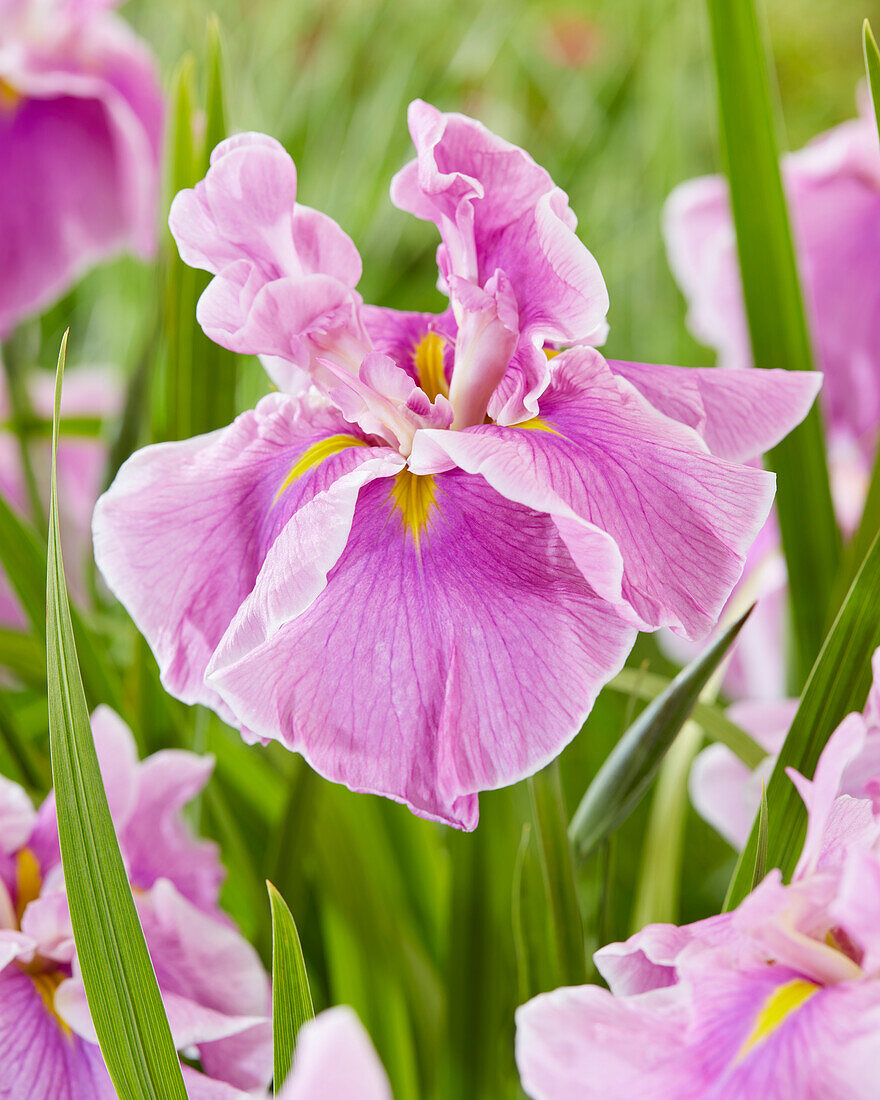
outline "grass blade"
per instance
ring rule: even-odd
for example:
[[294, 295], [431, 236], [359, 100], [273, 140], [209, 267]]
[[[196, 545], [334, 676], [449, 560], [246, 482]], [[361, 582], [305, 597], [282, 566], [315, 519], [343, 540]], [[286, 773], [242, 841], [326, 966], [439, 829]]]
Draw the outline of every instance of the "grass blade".
[[739, 633], [751, 611], [739, 619], [672, 681], [667, 689], [649, 704], [612, 750], [585, 794], [572, 820], [569, 832], [579, 859], [587, 858], [598, 844], [623, 822], [639, 802], [649, 787], [668, 749], [693, 710], [700, 693]]
[[273, 1040], [274, 1062], [274, 1090], [278, 1093], [291, 1068], [296, 1038], [301, 1027], [315, 1015], [302, 949], [294, 920], [284, 900], [272, 884], [267, 881], [272, 920], [273, 949], [272, 962]]
[[100, 773], [77, 658], [68, 604], [59, 535], [55, 457], [66, 340], [65, 332], [59, 356], [55, 395], [47, 585], [47, 635], [50, 743], [62, 861], [73, 930], [87, 998], [103, 1056], [118, 1095], [123, 1100], [187, 1100], [180, 1066], [118, 845]]
[[568, 819], [565, 808], [558, 761], [554, 761], [530, 779], [529, 783], [542, 869], [552, 922], [557, 953], [558, 971], [556, 985], [579, 985], [586, 983], [587, 975], [583, 924], [578, 902], [572, 846], [567, 829]]
[[[722, 129], [745, 304], [755, 365], [764, 368], [811, 369], [814, 365], [779, 166], [774, 106], [771, 96], [767, 54], [753, 0], [708, 0]], [[833, 605], [835, 578], [841, 557], [841, 540], [833, 509], [819, 408], [815, 406], [800, 426], [773, 450], [768, 461], [779, 476], [776, 503], [787, 567], [794, 628], [798, 686], [802, 684], [820, 648]], [[810, 538], [804, 538], [803, 515], [810, 515]]]
[[752, 891], [762, 881], [766, 874], [767, 866], [769, 819], [769, 812], [766, 791], [766, 785], [762, 782], [761, 800], [758, 819], [758, 832], [756, 854], [751, 886]]
[[[786, 767], [793, 767], [807, 777], [812, 777], [820, 754], [832, 733], [847, 714], [863, 707], [868, 693], [871, 675], [870, 657], [880, 643], [880, 537], [878, 533], [825, 641], [821, 652], [810, 674], [799, 706], [767, 786], [767, 799], [774, 804], [774, 818], [768, 825], [767, 866], [780, 869], [787, 880], [795, 867], [805, 834], [806, 812], [793, 784], [785, 773]], [[756, 820], [749, 840], [739, 858], [725, 904], [726, 910], [735, 907], [749, 893], [759, 845], [760, 820]]]
[[863, 25], [863, 49], [868, 81], [879, 129], [880, 129], [880, 53], [868, 20], [866, 19]]
[[[698, 700], [693, 709], [691, 719], [712, 740], [725, 745], [752, 770], [766, 757], [766, 752], [751, 736], [730, 720], [718, 706]], [[671, 680], [667, 677], [633, 668], [625, 668], [607, 685], [607, 689], [649, 702], [653, 700], [669, 687]]]

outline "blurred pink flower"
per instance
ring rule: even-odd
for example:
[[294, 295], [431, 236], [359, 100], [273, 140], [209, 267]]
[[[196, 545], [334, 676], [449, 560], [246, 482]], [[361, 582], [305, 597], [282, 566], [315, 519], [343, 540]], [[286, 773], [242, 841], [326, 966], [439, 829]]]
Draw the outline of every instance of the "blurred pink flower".
[[[99, 435], [77, 435], [74, 430], [61, 434], [58, 450], [59, 505], [65, 562], [71, 593], [79, 601], [87, 591], [86, 574], [91, 565], [91, 514], [103, 487], [107, 450], [106, 440]], [[123, 392], [118, 372], [108, 368], [89, 367], [72, 369], [65, 376], [63, 412], [65, 418], [101, 421], [116, 416], [121, 408]], [[0, 368], [0, 492], [5, 500], [24, 515], [29, 515], [29, 504], [19, 444], [11, 428], [11, 412], [4, 373]], [[51, 426], [54, 397], [54, 377], [47, 372], [33, 372], [28, 377], [29, 396], [34, 414]], [[49, 434], [43, 438], [31, 440], [29, 453], [42, 498], [48, 512], [50, 448]], [[18, 628], [25, 625], [24, 615], [4, 574], [0, 571], [0, 627]]]
[[45, 308], [95, 263], [125, 249], [145, 257], [155, 250], [163, 105], [155, 63], [147, 48], [109, 8], [116, 5], [101, 0], [0, 0], [0, 338], [21, 320]]
[[[769, 754], [756, 770], [751, 771], [725, 746], [714, 744], [703, 750], [696, 758], [690, 775], [690, 793], [695, 808], [734, 848], [741, 849], [747, 840], [760, 803], [762, 781], [767, 782], [798, 706], [798, 700], [785, 700], [774, 703], [739, 702], [728, 709], [729, 718], [745, 729]], [[863, 738], [861, 750], [844, 772], [838, 793], [871, 800], [876, 812], [880, 813], [880, 649], [873, 657], [873, 683], [863, 715], [851, 715], [846, 722], [861, 729]]]
[[[181, 808], [204, 787], [214, 762], [185, 751], [164, 750], [139, 763], [131, 733], [115, 713], [102, 706], [92, 716], [92, 726], [111, 812], [176, 1045], [200, 1060], [204, 1074], [184, 1067], [190, 1097], [231, 1100], [267, 1086], [272, 1074], [269, 982], [256, 954], [217, 907], [223, 873], [214, 843], [194, 838], [183, 821]], [[54, 797], [51, 793], [37, 812], [22, 788], [0, 776], [0, 1061], [4, 1099], [23, 1100], [45, 1097], [60, 1100], [111, 1100], [116, 1096], [101, 1058], [79, 974], [61, 865]]]
[[[880, 760], [861, 715], [850, 715], [829, 740], [811, 782], [790, 771], [807, 806], [809, 822], [803, 851], [790, 886], [774, 871], [732, 912], [687, 926], [651, 925], [624, 942], [600, 949], [594, 958], [611, 991], [594, 986], [560, 990], [534, 998], [517, 1013], [517, 1057], [525, 1091], [535, 1100], [643, 1098], [647, 1100], [749, 1100], [753, 1097], [807, 1100], [869, 1100], [876, 1095], [875, 1069], [880, 1055], [880, 821], [872, 799], [861, 794], [880, 783]], [[845, 794], [855, 770], [861, 793]]]
[[278, 1095], [280, 1100], [369, 1100], [393, 1100], [387, 1077], [364, 1029], [355, 1013], [347, 1007], [337, 1007], [325, 1011], [303, 1026], [297, 1037], [295, 1059], [292, 1071]]
[[[824, 373], [823, 399], [829, 432], [828, 447], [834, 505], [843, 532], [850, 535], [860, 519], [880, 424], [880, 282], [876, 274], [876, 257], [880, 248], [880, 150], [873, 113], [867, 103], [861, 117], [833, 129], [783, 160], [783, 175], [819, 367]], [[742, 368], [752, 363], [727, 185], [721, 176], [690, 180], [671, 193], [663, 216], [670, 264], [689, 304], [688, 323], [695, 336], [717, 350], [721, 366]], [[741, 634], [725, 680], [725, 690], [739, 698], [770, 700], [785, 696], [788, 641], [787, 577], [774, 514], [750, 552], [743, 578], [732, 597], [738, 606], [762, 597]], [[684, 663], [694, 655], [693, 648], [666, 634], [662, 642], [671, 656]]]
[[[206, 179], [174, 200], [169, 221], [184, 260], [216, 275], [198, 303], [198, 317], [209, 336], [233, 350], [262, 355], [280, 389], [221, 432], [144, 449], [129, 460], [95, 510], [94, 535], [98, 567], [154, 649], [167, 690], [188, 703], [204, 702], [251, 737], [276, 738], [332, 780], [403, 802], [420, 815], [470, 829], [478, 822], [477, 792], [513, 783], [548, 763], [579, 730], [599, 690], [620, 669], [638, 629], [670, 628], [700, 638], [713, 626], [770, 507], [774, 479], [744, 462], [771, 446], [805, 415], [821, 381], [813, 374], [701, 371], [607, 361], [590, 345], [604, 336], [607, 293], [596, 262], [578, 238], [566, 196], [530, 157], [472, 120], [415, 102], [408, 115], [417, 155], [392, 181], [394, 203], [439, 227], [438, 270], [450, 307], [438, 316], [364, 307], [356, 290], [362, 264], [352, 242], [332, 220], [296, 202], [296, 168], [279, 144], [264, 135], [240, 135], [217, 146]], [[576, 345], [548, 360], [545, 343]]]

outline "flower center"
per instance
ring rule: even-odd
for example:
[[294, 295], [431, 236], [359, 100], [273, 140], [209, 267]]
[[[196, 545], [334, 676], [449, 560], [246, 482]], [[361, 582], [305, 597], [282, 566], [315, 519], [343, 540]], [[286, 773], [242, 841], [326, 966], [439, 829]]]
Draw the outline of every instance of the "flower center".
[[28, 848], [22, 848], [16, 857], [16, 915], [19, 926], [25, 910], [30, 903], [39, 897], [42, 884], [39, 864], [33, 852]]
[[736, 1056], [736, 1062], [743, 1060], [755, 1046], [762, 1042], [781, 1026], [788, 1017], [796, 1011], [822, 987], [812, 982], [801, 979], [795, 979], [780, 986], [768, 997], [757, 1016], [752, 1031]]
[[436, 333], [428, 332], [416, 345], [413, 355], [414, 364], [421, 389], [425, 392], [431, 402], [435, 401], [438, 395], [449, 396], [449, 390], [444, 369], [444, 339]]
[[411, 473], [409, 469], [403, 469], [395, 476], [390, 498], [399, 511], [404, 529], [411, 533], [415, 544], [418, 549], [422, 533], [428, 529], [432, 510], [437, 507], [434, 479], [433, 475], [418, 475]]
[[21, 94], [13, 86], [3, 79], [0, 79], [0, 112], [13, 113], [23, 98]]

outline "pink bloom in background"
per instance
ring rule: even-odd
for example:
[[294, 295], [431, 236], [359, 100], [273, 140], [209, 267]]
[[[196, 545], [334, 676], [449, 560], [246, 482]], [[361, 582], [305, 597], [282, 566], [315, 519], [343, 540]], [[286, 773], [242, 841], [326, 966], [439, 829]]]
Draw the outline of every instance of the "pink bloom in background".
[[[861, 517], [880, 421], [880, 151], [873, 112], [866, 102], [862, 116], [830, 131], [783, 160], [783, 174], [819, 369], [824, 372], [823, 401], [828, 427], [828, 445], [833, 497], [838, 520], [846, 536], [852, 533]], [[694, 179], [675, 189], [668, 201], [663, 219], [669, 259], [689, 306], [688, 323], [694, 336], [717, 350], [721, 366], [743, 368], [752, 363], [727, 185], [721, 176]], [[777, 700], [786, 694], [787, 578], [774, 517], [754, 546], [735, 600], [747, 604], [760, 595], [761, 601], [741, 635], [725, 681], [725, 689], [739, 698]], [[686, 662], [694, 651], [667, 635], [666, 646], [675, 658]]]
[[364, 1029], [355, 1013], [347, 1007], [337, 1007], [326, 1011], [304, 1025], [298, 1034], [294, 1064], [290, 1074], [279, 1094], [279, 1100], [369, 1100], [393, 1100], [388, 1079]]
[[[728, 716], [745, 730], [769, 753], [756, 771], [751, 771], [725, 746], [714, 744], [703, 750], [696, 758], [690, 776], [690, 793], [695, 808], [734, 848], [741, 849], [747, 840], [760, 804], [761, 782], [768, 780], [797, 708], [799, 700], [785, 700], [775, 703], [736, 703], [728, 709]], [[873, 683], [863, 715], [850, 715], [846, 722], [861, 728], [864, 743], [861, 751], [845, 772], [839, 793], [872, 800], [876, 812], [880, 812], [880, 649], [873, 657]]]
[[[90, 523], [94, 505], [102, 490], [107, 456], [106, 440], [100, 435], [77, 435], [73, 429], [60, 437], [57, 460], [63, 548], [71, 592], [77, 600], [86, 593], [86, 570], [91, 567], [92, 553]], [[108, 368], [74, 368], [65, 375], [64, 416], [70, 422], [79, 419], [95, 421], [95, 427], [120, 413], [123, 393], [118, 372]], [[0, 492], [5, 500], [25, 516], [31, 515], [19, 444], [10, 424], [11, 413], [4, 375], [0, 367]], [[28, 375], [29, 395], [34, 414], [51, 425], [54, 396], [54, 378], [47, 372], [33, 372]], [[29, 453], [42, 498], [48, 512], [50, 444], [47, 436], [30, 441]], [[0, 628], [25, 626], [24, 615], [4, 575], [0, 572]]]
[[[649, 1100], [750, 1100], [754, 1098], [811, 1100], [870, 1100], [877, 1095], [876, 1067], [880, 1052], [880, 820], [877, 810], [880, 765], [876, 733], [861, 715], [850, 715], [840, 726], [823, 751], [812, 782], [790, 771], [808, 809], [809, 823], [803, 851], [790, 886], [774, 870], [735, 911], [688, 926], [651, 925], [622, 944], [612, 944], [596, 952], [595, 961], [611, 991], [595, 986], [559, 990], [539, 996], [517, 1011], [517, 1059], [526, 1093], [535, 1100], [643, 1098]], [[876, 685], [868, 713], [877, 719]]]
[[[437, 316], [364, 306], [356, 289], [362, 266], [354, 244], [330, 218], [297, 203], [296, 167], [277, 141], [245, 133], [218, 145], [205, 180], [175, 198], [169, 221], [184, 260], [215, 274], [198, 305], [198, 319], [211, 338], [236, 351], [261, 355], [280, 390], [222, 430], [190, 440], [147, 447], [129, 459], [94, 512], [95, 551], [100, 570], [153, 648], [167, 689], [185, 702], [207, 704], [251, 738], [277, 738], [328, 778], [403, 802], [420, 815], [469, 829], [478, 823], [477, 792], [512, 783], [546, 765], [579, 730], [599, 690], [621, 668], [637, 630], [667, 626], [686, 637], [702, 638], [714, 624], [772, 503], [773, 478], [747, 463], [803, 418], [821, 383], [818, 374], [706, 371], [606, 361], [591, 345], [604, 337], [607, 294], [598, 265], [578, 238], [565, 195], [529, 156], [470, 119], [415, 102], [408, 117], [417, 155], [392, 181], [394, 203], [439, 227], [439, 276], [450, 306]], [[548, 361], [547, 343], [575, 345]]]
[[[177, 1048], [200, 1059], [204, 1073], [183, 1067], [190, 1098], [234, 1100], [266, 1087], [271, 1077], [270, 985], [256, 954], [217, 906], [223, 872], [214, 843], [193, 837], [182, 819], [181, 808], [203, 788], [213, 767], [212, 759], [177, 750], [164, 750], [139, 763], [130, 731], [113, 712], [102, 706], [91, 720], [110, 808]], [[22, 788], [0, 776], [0, 1093], [9, 1100], [97, 1100], [116, 1097], [100, 1054], [78, 971], [61, 864], [53, 794], [36, 811]]]
[[96, 263], [124, 249], [147, 258], [155, 249], [163, 107], [157, 70], [149, 50], [109, 8], [115, 5], [103, 0], [0, 0], [0, 338], [21, 320], [42, 310], [67, 290], [76, 279]]

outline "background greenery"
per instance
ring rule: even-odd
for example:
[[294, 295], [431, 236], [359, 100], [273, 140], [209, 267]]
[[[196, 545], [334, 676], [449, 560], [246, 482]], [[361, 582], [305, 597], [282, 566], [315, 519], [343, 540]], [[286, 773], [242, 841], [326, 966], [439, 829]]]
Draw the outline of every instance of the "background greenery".
[[[406, 103], [418, 95], [445, 109], [463, 109], [532, 153], [571, 197], [582, 237], [599, 260], [611, 294], [609, 356], [704, 366], [713, 360], [683, 329], [683, 305], [665, 261], [659, 226], [662, 202], [676, 182], [718, 168], [717, 111], [706, 8], [702, 0], [613, 0], [569, 5], [508, 0], [414, 4], [408, 2], [132, 0], [122, 12], [157, 51], [168, 88], [182, 55], [195, 53], [197, 82], [204, 85], [206, 20], [212, 10], [219, 15], [225, 54], [227, 123], [233, 129], [262, 129], [282, 139], [298, 163], [301, 200], [334, 216], [357, 243], [364, 260], [364, 299], [402, 308], [437, 308], [434, 230], [390, 206], [390, 176], [411, 154], [405, 123]], [[396, 1098], [516, 1097], [512, 1011], [521, 1000], [566, 978], [562, 952], [552, 940], [532, 795], [526, 786], [481, 796], [481, 825], [468, 836], [417, 820], [401, 807], [324, 783], [282, 748], [249, 749], [210, 714], [181, 707], [162, 694], [149, 652], [119, 611], [97, 593], [87, 613], [97, 648], [109, 653], [107, 683], [91, 684], [80, 647], [89, 706], [108, 696], [134, 728], [143, 754], [173, 743], [216, 753], [217, 773], [194, 811], [194, 823], [220, 843], [229, 873], [224, 902], [269, 963], [272, 927], [263, 879], [270, 877], [289, 904], [299, 926], [316, 1008], [340, 1001], [354, 1005], [370, 1030], [393, 1080]], [[64, 327], [72, 327], [67, 363], [113, 363], [127, 379], [167, 369], [168, 347], [150, 343], [157, 319], [168, 326], [167, 287], [155, 269], [124, 260], [93, 273], [36, 326], [19, 334], [23, 358], [51, 367]], [[860, 28], [865, 6], [852, 1], [772, 0], [766, 5], [790, 147], [850, 115], [862, 69]], [[623, 937], [631, 932], [648, 804], [644, 802], [610, 843], [579, 869], [577, 878], [589, 945]], [[719, 909], [734, 863], [732, 851], [687, 809], [680, 899], [670, 892], [658, 914], [689, 921]], [[570, 812], [641, 704], [606, 690], [583, 731], [561, 759], [560, 774]], [[28, 752], [23, 771], [37, 791], [47, 780], [45, 691], [38, 682], [0, 692], [0, 722]], [[248, 407], [267, 387], [258, 365], [241, 361], [236, 406]], [[671, 673], [651, 640], [642, 638], [629, 665]], [[0, 771], [22, 775], [22, 761], [7, 755]]]

